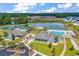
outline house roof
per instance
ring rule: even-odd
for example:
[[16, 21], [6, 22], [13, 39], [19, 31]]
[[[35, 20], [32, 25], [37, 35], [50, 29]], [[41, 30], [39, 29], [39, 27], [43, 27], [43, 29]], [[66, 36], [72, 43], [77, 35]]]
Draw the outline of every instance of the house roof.
[[47, 33], [49, 32], [43, 30], [43, 31], [40, 32], [35, 35], [35, 38], [38, 39], [47, 40], [51, 38], [53, 38], [53, 36], [49, 36], [51, 35]]
[[10, 34], [14, 34], [16, 36], [17, 35], [21, 35], [22, 37], [25, 33], [26, 32], [22, 32], [17, 30], [10, 30], [9, 32]]

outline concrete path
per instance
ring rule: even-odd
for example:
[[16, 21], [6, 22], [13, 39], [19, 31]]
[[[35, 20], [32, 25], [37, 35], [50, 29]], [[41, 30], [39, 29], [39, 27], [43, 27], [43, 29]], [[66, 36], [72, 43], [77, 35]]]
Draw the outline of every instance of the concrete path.
[[[71, 36], [70, 39], [73, 46], [76, 50], [79, 50], [79, 48], [76, 43], [74, 38]], [[71, 30], [71, 28], [67, 26], [70, 30]]]
[[76, 43], [73, 37], [72, 38], [72, 35], [70, 39], [73, 46], [76, 50], [79, 50], [79, 48]]
[[35, 39], [32, 39], [28, 41], [27, 45], [28, 45]]
[[[37, 33], [38, 31], [39, 30], [36, 31], [32, 31], [35, 33], [29, 33], [29, 34], [24, 36], [23, 39], [24, 39], [23, 41], [25, 46], [27, 46], [30, 50], [31, 48], [29, 46], [29, 45], [34, 39], [35, 38], [31, 38], [29, 37]], [[35, 56], [37, 54], [45, 56], [43, 54], [34, 50], [35, 53], [32, 55]], [[25, 40], [29, 40], [27, 41], [27, 45]], [[27, 37], [29, 38], [31, 39], [27, 39]]]
[[66, 39], [64, 37], [64, 48], [60, 56], [64, 56], [65, 53], [67, 48]]

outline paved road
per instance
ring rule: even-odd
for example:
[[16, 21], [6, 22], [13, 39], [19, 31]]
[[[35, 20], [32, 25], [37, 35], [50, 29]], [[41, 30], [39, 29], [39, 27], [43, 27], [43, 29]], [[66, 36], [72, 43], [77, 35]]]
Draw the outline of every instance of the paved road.
[[[6, 48], [2, 50], [0, 50], [0, 56], [9, 56], [14, 54], [16, 52], [9, 52], [6, 50], [10, 48], [9, 47], [7, 48]], [[23, 54], [20, 55], [22, 56], [29, 56], [29, 51], [28, 47], [24, 46], [25, 50], [25, 53]]]
[[0, 50], [0, 56], [8, 56], [13, 54], [15, 53], [11, 52], [5, 51], [9, 48], [4, 48], [6, 49]]
[[20, 55], [22, 56], [29, 56], [29, 48], [27, 46], [23, 46], [25, 47], [25, 53], [23, 54]]
[[[39, 30], [35, 31], [34, 33], [30, 33], [24, 37], [24, 40], [28, 40], [26, 38], [29, 37], [30, 39], [28, 41], [27, 44], [24, 45], [27, 46], [30, 50], [29, 43], [31, 43], [34, 39], [34, 38], [30, 38], [30, 37], [31, 35], [35, 35]], [[34, 51], [35, 53], [31, 56], [47, 56], [35, 50]], [[24, 42], [25, 44], [25, 41]]]

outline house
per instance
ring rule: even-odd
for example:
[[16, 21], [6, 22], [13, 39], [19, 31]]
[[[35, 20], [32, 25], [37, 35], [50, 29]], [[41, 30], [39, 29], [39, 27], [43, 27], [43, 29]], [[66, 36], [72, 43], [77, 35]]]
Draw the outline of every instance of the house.
[[9, 34], [14, 34], [14, 36], [19, 37], [20, 36], [21, 37], [25, 34], [23, 32], [16, 30], [11, 30], [10, 29]]
[[48, 32], [43, 30], [43, 31], [40, 32], [35, 35], [35, 40], [46, 42], [48, 42], [50, 39], [51, 37], [53, 40], [53, 35], [51, 36]]
[[31, 16], [31, 19], [34, 20], [41, 20], [39, 19], [47, 20], [51, 20], [57, 18], [54, 16]]
[[10, 30], [8, 33], [8, 39], [12, 39], [12, 33], [16, 38], [20, 38], [23, 37], [23, 36], [28, 34], [27, 30], [26, 32], [25, 32], [17, 30]]
[[68, 17], [64, 17], [64, 21], [71, 21], [78, 22], [79, 21], [79, 17], [75, 16], [72, 16]]

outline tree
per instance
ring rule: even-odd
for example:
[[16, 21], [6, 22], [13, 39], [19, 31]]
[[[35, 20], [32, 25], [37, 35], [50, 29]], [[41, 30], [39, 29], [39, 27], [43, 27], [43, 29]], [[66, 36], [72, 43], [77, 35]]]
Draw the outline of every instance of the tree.
[[55, 36], [55, 43], [59, 42], [58, 41], [58, 36]]
[[4, 40], [3, 39], [1, 35], [0, 36], [0, 41]]
[[51, 51], [53, 56], [55, 56], [56, 52], [55, 54], [55, 49], [54, 47], [52, 51]]
[[49, 43], [48, 47], [51, 48], [52, 47], [52, 43]]
[[4, 35], [4, 37], [7, 37], [8, 34], [5, 30]]
[[13, 33], [12, 36], [12, 40], [15, 40], [15, 37]]
[[74, 47], [72, 45], [70, 49], [72, 52], [74, 49]]
[[78, 50], [77, 55], [79, 55], [79, 51]]

